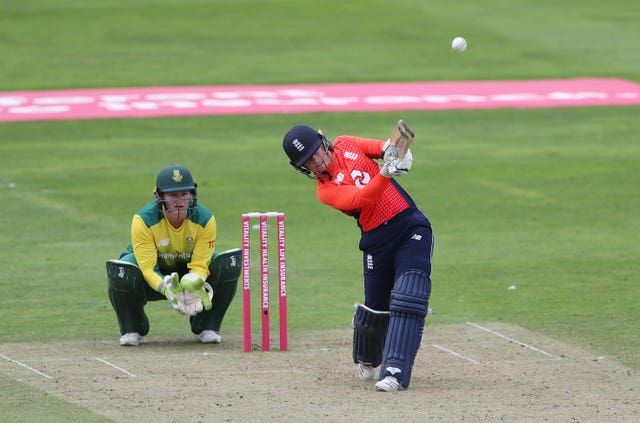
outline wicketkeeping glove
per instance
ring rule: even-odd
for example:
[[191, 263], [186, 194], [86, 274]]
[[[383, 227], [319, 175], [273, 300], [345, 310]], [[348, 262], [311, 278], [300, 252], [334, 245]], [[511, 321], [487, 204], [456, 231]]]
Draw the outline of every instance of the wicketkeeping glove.
[[180, 285], [185, 292], [198, 295], [200, 297], [204, 310], [210, 310], [212, 307], [211, 299], [212, 301], [213, 291], [210, 285], [204, 281], [202, 277], [193, 273], [186, 273], [180, 281]]
[[193, 316], [199, 313], [203, 310], [203, 303], [200, 296], [194, 292], [184, 291], [180, 294], [178, 302], [175, 308], [179, 313], [189, 316]]
[[169, 275], [164, 276], [163, 281], [162, 294], [173, 304], [174, 308], [178, 301], [178, 297], [182, 290], [179, 283], [179, 276], [175, 271]]
[[199, 296], [185, 291], [181, 286], [179, 280], [179, 276], [175, 271], [173, 273], [164, 277], [162, 293], [170, 302], [174, 310], [181, 314], [191, 316], [196, 314], [202, 310], [202, 302]]

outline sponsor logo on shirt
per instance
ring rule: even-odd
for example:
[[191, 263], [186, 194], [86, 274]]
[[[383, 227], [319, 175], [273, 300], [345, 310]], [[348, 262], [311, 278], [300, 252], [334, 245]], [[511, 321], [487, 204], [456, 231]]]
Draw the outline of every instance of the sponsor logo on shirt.
[[159, 253], [157, 257], [159, 258], [157, 259], [163, 260], [169, 262], [180, 260], [187, 262], [191, 261], [192, 254], [187, 252], [173, 253], [168, 253]]
[[367, 172], [365, 172], [355, 169], [351, 172], [351, 177], [354, 181], [355, 186], [362, 188], [370, 182], [371, 178], [370, 174]]

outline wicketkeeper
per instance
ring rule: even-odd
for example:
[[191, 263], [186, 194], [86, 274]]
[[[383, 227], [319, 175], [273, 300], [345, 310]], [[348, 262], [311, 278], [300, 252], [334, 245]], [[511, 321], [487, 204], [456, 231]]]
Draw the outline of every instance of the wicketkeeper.
[[174, 310], [189, 317], [191, 329], [196, 339], [203, 343], [221, 343], [220, 330], [223, 318], [234, 297], [241, 270], [241, 252], [239, 248], [217, 254], [215, 250], [216, 238], [216, 222], [212, 212], [197, 202], [197, 186], [189, 170], [183, 166], [174, 164], [164, 168], [158, 173], [154, 192], [155, 200], [142, 208], [134, 215], [131, 227], [131, 242], [126, 252], [117, 260], [106, 261], [109, 298], [117, 316], [121, 335], [120, 346], [138, 346], [149, 331], [149, 321], [143, 308], [147, 301], [169, 300]]
[[351, 136], [338, 136], [332, 144], [320, 131], [305, 125], [294, 126], [284, 137], [283, 146], [293, 168], [317, 181], [317, 196], [320, 201], [355, 218], [361, 230], [360, 249], [363, 253], [364, 304], [357, 304], [354, 317], [353, 360], [357, 364], [359, 377], [363, 380], [376, 379], [376, 367], [380, 367], [376, 389], [383, 391], [395, 391], [409, 387], [414, 360], [420, 345], [431, 292], [431, 264], [433, 241], [430, 220], [418, 208], [407, 192], [393, 179], [408, 172], [412, 165], [412, 155], [408, 148], [414, 136], [413, 131], [401, 120], [388, 141]]

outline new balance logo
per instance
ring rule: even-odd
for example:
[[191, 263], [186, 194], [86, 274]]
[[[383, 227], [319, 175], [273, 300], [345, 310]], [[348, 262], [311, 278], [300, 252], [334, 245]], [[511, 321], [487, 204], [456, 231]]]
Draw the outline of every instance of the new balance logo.
[[422, 239], [422, 235], [417, 234], [413, 234], [411, 238], [411, 239], [419, 241]]
[[400, 369], [396, 367], [387, 367], [386, 370], [387, 371], [392, 375], [396, 375], [396, 374], [401, 372], [401, 369]]

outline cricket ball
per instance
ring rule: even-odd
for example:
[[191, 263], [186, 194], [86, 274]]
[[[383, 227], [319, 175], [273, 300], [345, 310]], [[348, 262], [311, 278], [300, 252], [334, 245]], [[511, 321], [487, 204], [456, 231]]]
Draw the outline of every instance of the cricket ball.
[[457, 37], [455, 38], [454, 38], [451, 44], [452, 49], [455, 51], [460, 52], [465, 51], [467, 47], [467, 43], [465, 39], [462, 37]]

